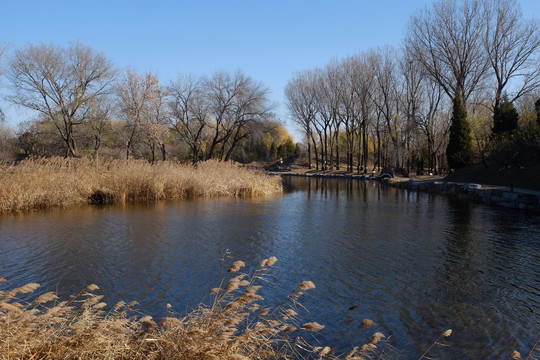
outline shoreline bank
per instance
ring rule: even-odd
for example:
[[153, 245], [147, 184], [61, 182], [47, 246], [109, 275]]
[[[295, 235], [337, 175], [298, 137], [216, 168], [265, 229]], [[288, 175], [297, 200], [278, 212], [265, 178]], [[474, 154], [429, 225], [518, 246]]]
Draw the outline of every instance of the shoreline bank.
[[351, 179], [365, 181], [379, 181], [383, 184], [393, 187], [411, 191], [419, 191], [450, 196], [475, 202], [494, 206], [540, 212], [540, 192], [526, 189], [515, 188], [491, 185], [484, 185], [473, 183], [451, 182], [445, 181], [443, 177], [435, 177], [418, 179], [396, 177], [389, 179], [388, 178], [379, 180], [376, 177], [356, 174], [334, 173], [307, 173], [285, 172], [269, 172], [270, 175], [323, 178], [336, 178]]

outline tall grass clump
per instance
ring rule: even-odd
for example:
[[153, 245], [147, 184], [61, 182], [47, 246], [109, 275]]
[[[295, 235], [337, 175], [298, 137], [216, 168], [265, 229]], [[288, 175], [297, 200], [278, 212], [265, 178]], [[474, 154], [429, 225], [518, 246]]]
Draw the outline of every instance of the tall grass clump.
[[[389, 352], [382, 333], [376, 331], [363, 346], [356, 347], [346, 354], [336, 354], [331, 347], [318, 345], [314, 334], [325, 327], [314, 321], [302, 321], [307, 310], [299, 302], [307, 291], [311, 291], [316, 286], [310, 281], [301, 282], [279, 305], [267, 306], [260, 294], [261, 283], [268, 281], [267, 273], [278, 259], [272, 257], [262, 261], [250, 274], [242, 272], [246, 265], [241, 261], [234, 262], [217, 287], [211, 290], [208, 299], [187, 315], [180, 316], [167, 304], [166, 316], [160, 319], [140, 315], [135, 307], [136, 303], [120, 302], [111, 307], [102, 301], [104, 297], [95, 293], [100, 288], [92, 283], [76, 296], [60, 299], [52, 292], [45, 293], [30, 301], [27, 295], [40, 286], [34, 283], [8, 291], [0, 291], [0, 359], [203, 359], [228, 359], [232, 360], [263, 359], [385, 359]], [[374, 325], [368, 319], [365, 328]]]
[[0, 164], [0, 213], [8, 213], [43, 208], [65, 206], [86, 203], [110, 203], [126, 201], [173, 199], [191, 197], [215, 197], [222, 196], [245, 197], [259, 197], [282, 192], [280, 179], [247, 169], [232, 163], [213, 161], [202, 162], [195, 166], [178, 164], [170, 162], [162, 162], [151, 164], [145, 161], [132, 160], [128, 161], [108, 160], [50, 158], [48, 159], [27, 159], [15, 165]]

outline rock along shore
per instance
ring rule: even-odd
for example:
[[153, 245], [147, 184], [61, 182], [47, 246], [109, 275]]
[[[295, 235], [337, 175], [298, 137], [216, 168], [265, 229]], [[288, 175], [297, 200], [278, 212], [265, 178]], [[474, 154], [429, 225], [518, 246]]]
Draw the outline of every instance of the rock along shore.
[[[411, 191], [420, 191], [450, 196], [475, 202], [502, 207], [520, 209], [534, 211], [540, 211], [540, 192], [523, 189], [514, 189], [507, 187], [475, 184], [473, 183], [462, 183], [448, 182], [441, 178], [423, 180], [419, 180], [397, 177], [399, 178], [385, 179], [380, 180], [382, 184]], [[377, 178], [364, 175], [322, 173], [315, 173], [272, 172], [271, 175], [327, 178], [340, 178], [375, 181]]]

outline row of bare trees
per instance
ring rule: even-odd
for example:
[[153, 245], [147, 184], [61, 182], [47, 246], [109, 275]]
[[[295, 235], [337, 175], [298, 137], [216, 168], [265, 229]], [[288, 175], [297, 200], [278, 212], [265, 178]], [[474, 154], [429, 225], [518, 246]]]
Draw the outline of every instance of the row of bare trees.
[[286, 88], [287, 105], [293, 118], [302, 128], [308, 144], [308, 156], [314, 155], [315, 168], [325, 170], [332, 168], [340, 169], [343, 161], [347, 171], [367, 171], [369, 163], [376, 167], [410, 167], [412, 161], [421, 161], [424, 152], [428, 154], [430, 168], [437, 168], [437, 157], [444, 148], [449, 125], [447, 103], [443, 101], [440, 87], [421, 76], [415, 63], [408, 58], [400, 58], [395, 49], [388, 47], [383, 49], [371, 50], [340, 60], [334, 60], [323, 69], [309, 70], [298, 73], [289, 82]]
[[268, 89], [241, 72], [218, 72], [208, 77], [179, 77], [165, 86], [161, 84], [157, 76], [151, 73], [139, 74], [130, 68], [118, 74], [113, 65], [104, 55], [80, 43], [75, 43], [66, 48], [48, 44], [31, 45], [15, 51], [8, 61], [6, 75], [13, 91], [7, 96], [10, 102], [38, 113], [38, 118], [24, 124], [20, 137], [21, 146], [26, 153], [39, 155], [57, 151], [66, 156], [78, 156], [89, 153], [97, 156], [104, 145], [115, 150], [117, 158], [119, 149], [123, 149], [125, 158], [146, 157], [153, 161], [167, 158], [167, 148], [189, 156], [193, 162], [203, 159], [217, 158], [223, 160], [239, 159], [246, 160], [246, 153], [262, 143], [269, 154], [272, 142], [279, 144], [287, 140], [273, 112], [273, 106], [268, 99]]
[[517, 0], [437, 0], [431, 6], [417, 11], [411, 16], [402, 49], [388, 47], [365, 51], [357, 55], [330, 62], [325, 68], [304, 71], [296, 74], [289, 82], [286, 88], [287, 104], [292, 117], [302, 130], [309, 147], [310, 163], [312, 151], [316, 167], [324, 170], [330, 167], [339, 168], [344, 161], [348, 172], [354, 168], [367, 172], [369, 162], [374, 167], [388, 167], [407, 168], [426, 165], [433, 170], [446, 166], [446, 156], [453, 168], [466, 164], [474, 147], [477, 154], [485, 149], [490, 137], [490, 131], [484, 131], [494, 114], [504, 103], [520, 102], [525, 110], [539, 96], [540, 80], [540, 30], [538, 20], [524, 20]]

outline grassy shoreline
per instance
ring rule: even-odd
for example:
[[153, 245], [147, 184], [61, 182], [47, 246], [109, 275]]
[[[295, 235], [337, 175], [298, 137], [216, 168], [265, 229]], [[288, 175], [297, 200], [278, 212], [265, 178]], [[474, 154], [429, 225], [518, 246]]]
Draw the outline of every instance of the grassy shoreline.
[[64, 207], [76, 204], [93, 203], [102, 204], [129, 201], [142, 201], [196, 197], [258, 197], [278, 194], [282, 192], [280, 179], [230, 163], [211, 161], [201, 162], [196, 166], [176, 164], [171, 162], [162, 162], [151, 164], [145, 161], [132, 160], [132, 161], [52, 158], [25, 160], [16, 165], [0, 165], [0, 213], [11, 213], [51, 207]]

